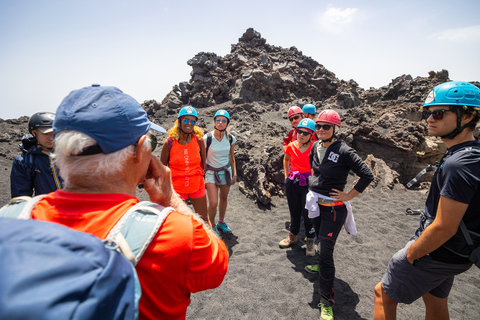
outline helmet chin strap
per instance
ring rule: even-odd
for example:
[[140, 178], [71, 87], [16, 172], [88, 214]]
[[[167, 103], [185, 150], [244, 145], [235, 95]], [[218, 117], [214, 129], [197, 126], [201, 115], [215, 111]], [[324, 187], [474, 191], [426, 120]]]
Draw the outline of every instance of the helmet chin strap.
[[335, 126], [333, 126], [333, 131], [332, 135], [329, 139], [325, 140], [322, 140], [322, 144], [324, 142], [332, 142], [333, 139], [336, 138], [335, 133]]
[[461, 123], [461, 117], [460, 112], [457, 108], [456, 110], [457, 118], [457, 127], [450, 133], [446, 135], [442, 136], [439, 137], [441, 138], [452, 139], [459, 134], [467, 127], [468, 127], [470, 123], [468, 123], [462, 126]]
[[226, 128], [222, 130], [218, 129], [215, 125], [215, 130], [219, 130], [217, 131], [222, 132], [226, 131], [227, 127], [224, 127]]

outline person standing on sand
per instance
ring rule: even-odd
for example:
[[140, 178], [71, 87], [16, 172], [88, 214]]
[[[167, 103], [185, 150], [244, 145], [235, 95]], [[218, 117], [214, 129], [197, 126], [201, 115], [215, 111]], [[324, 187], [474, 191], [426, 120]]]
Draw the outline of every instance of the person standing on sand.
[[[464, 226], [470, 231], [480, 234], [480, 141], [472, 135], [480, 116], [480, 89], [467, 82], [452, 81], [441, 84], [430, 91], [423, 105], [422, 118], [427, 121], [429, 136], [440, 136], [447, 148], [447, 152], [440, 161], [432, 180], [419, 227], [406, 246], [392, 257], [381, 282], [376, 285], [374, 292], [374, 320], [395, 319], [398, 303], [410, 304], [422, 296], [426, 309], [425, 318], [438, 320], [449, 319], [448, 305], [447, 301], [455, 276], [468, 270], [473, 264], [468, 258], [474, 246], [469, 246], [462, 232]], [[475, 238], [474, 243], [478, 244], [480, 240]]]
[[287, 116], [292, 125], [292, 128], [284, 139], [283, 143], [283, 147], [284, 151], [286, 150], [289, 143], [296, 140], [297, 138], [296, 130], [297, 126], [300, 121], [300, 120], [304, 118], [304, 116], [303, 112], [301, 108], [297, 106], [291, 106], [287, 112]]
[[[335, 132], [336, 127], [340, 128], [341, 122], [339, 114], [333, 110], [328, 109], [321, 112], [317, 118], [315, 127], [319, 141], [315, 142], [310, 153], [310, 163], [312, 170], [312, 175], [310, 179], [310, 190], [307, 195], [306, 206], [309, 212], [309, 217], [312, 218], [317, 238], [317, 244], [319, 256], [319, 265], [309, 265], [305, 267], [306, 271], [312, 273], [319, 272], [319, 291], [321, 298], [320, 306], [321, 319], [328, 320], [333, 320], [334, 290], [335, 267], [333, 256], [334, 247], [338, 236], [344, 224], [347, 231], [352, 234], [357, 234], [349, 201], [361, 193], [374, 179], [373, 173], [351, 147], [347, 146], [343, 140], [337, 139]], [[350, 169], [361, 178], [349, 192], [344, 191]]]
[[170, 168], [172, 177], [172, 182], [175, 190], [185, 202], [188, 198], [196, 211], [208, 224], [208, 214], [205, 184], [203, 179], [206, 159], [205, 146], [203, 139], [204, 134], [202, 129], [195, 125], [198, 120], [198, 115], [196, 110], [190, 106], [186, 106], [181, 109], [173, 127], [166, 132], [170, 137], [166, 139], [163, 145], [160, 158], [162, 163]]
[[[236, 141], [235, 137], [226, 131], [227, 127], [230, 122], [230, 114], [225, 110], [221, 109], [216, 112], [214, 116], [214, 131], [207, 133], [203, 138], [206, 143], [206, 157], [207, 163], [205, 176], [208, 199], [208, 214], [213, 230], [219, 233], [219, 229], [226, 234], [233, 233], [224, 220], [226, 212], [228, 196], [231, 185], [235, 184], [237, 178], [234, 152], [234, 148]], [[219, 221], [215, 225], [215, 219], [218, 205]]]
[[313, 227], [312, 221], [308, 217], [308, 213], [305, 206], [306, 195], [308, 191], [308, 179], [311, 174], [309, 158], [310, 151], [312, 147], [312, 137], [315, 131], [315, 123], [310, 119], [302, 119], [296, 129], [297, 139], [289, 144], [286, 149], [283, 162], [285, 178], [285, 187], [290, 214], [290, 231], [287, 237], [278, 243], [281, 248], [288, 248], [297, 242], [300, 229], [301, 218], [303, 217], [307, 240], [306, 241], [306, 256], [315, 256], [314, 241], [314, 232], [310, 232]]
[[150, 122], [145, 111], [137, 101], [117, 88], [94, 85], [71, 92], [58, 107], [53, 125], [55, 141], [55, 162], [59, 167], [65, 180], [65, 188], [45, 195], [32, 210], [32, 218], [61, 224], [76, 230], [86, 232], [105, 239], [114, 227], [139, 200], [135, 196], [137, 186], [142, 183], [151, 201], [165, 207], [172, 207], [162, 226], [156, 233], [135, 268], [142, 288], [139, 304], [139, 319], [185, 319], [191, 293], [217, 288], [222, 282], [228, 269], [228, 251], [225, 245], [201, 219], [188, 208], [173, 189], [169, 169], [162, 165], [159, 159], [151, 154], [157, 144], [152, 131], [165, 132], [163, 128]]
[[19, 147], [23, 154], [16, 156], [13, 162], [10, 176], [11, 190], [11, 197], [28, 196], [46, 194], [62, 188], [63, 181], [59, 174], [58, 170], [54, 163], [51, 153], [54, 145], [52, 124], [55, 118], [55, 114], [48, 112], [39, 112], [32, 115], [29, 120], [28, 125], [29, 134], [22, 137], [22, 142]]

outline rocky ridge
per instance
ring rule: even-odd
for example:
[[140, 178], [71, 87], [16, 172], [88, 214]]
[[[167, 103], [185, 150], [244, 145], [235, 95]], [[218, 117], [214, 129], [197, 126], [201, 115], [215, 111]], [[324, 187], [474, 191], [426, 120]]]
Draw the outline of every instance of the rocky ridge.
[[[243, 34], [238, 43], [232, 45], [230, 54], [222, 57], [212, 53], [200, 52], [187, 62], [192, 68], [191, 80], [176, 84], [160, 103], [154, 100], [144, 101], [143, 106], [153, 121], [168, 128], [172, 126], [181, 107], [191, 105], [196, 107], [201, 119], [197, 123], [206, 130], [213, 130], [213, 115], [220, 107], [228, 110], [232, 118], [229, 130], [237, 138], [236, 157], [240, 188], [247, 196], [264, 204], [269, 204], [273, 195], [283, 195], [283, 157], [282, 140], [291, 127], [286, 115], [288, 108], [293, 105], [302, 106], [307, 103], [313, 103], [319, 112], [327, 108], [335, 109], [341, 116], [343, 122], [338, 136], [352, 146], [374, 171], [376, 179], [368, 189], [380, 192], [401, 188], [423, 168], [439, 159], [445, 148], [440, 139], [426, 136], [426, 124], [421, 120], [419, 111], [428, 92], [436, 85], [449, 80], [448, 70], [430, 71], [428, 76], [414, 78], [410, 75], [401, 75], [385, 86], [378, 88], [363, 89], [353, 80], [346, 81], [336, 78], [335, 74], [294, 47], [287, 49], [267, 44], [258, 32], [251, 28]], [[0, 121], [0, 155], [12, 160], [18, 150], [11, 146], [17, 144], [25, 130], [27, 117], [12, 120]], [[473, 83], [480, 87], [480, 82]]]

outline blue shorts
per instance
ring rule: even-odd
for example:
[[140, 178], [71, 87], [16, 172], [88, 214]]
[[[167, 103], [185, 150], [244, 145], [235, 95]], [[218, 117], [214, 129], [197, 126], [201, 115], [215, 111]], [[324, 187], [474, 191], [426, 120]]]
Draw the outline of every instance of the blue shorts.
[[[214, 171], [210, 170], [207, 170], [205, 174], [205, 182], [207, 183], [211, 183], [215, 184]], [[221, 185], [225, 185], [227, 184], [224, 171], [219, 171], [218, 174], [220, 179]], [[230, 174], [233, 180], [233, 177], [231, 171], [231, 166], [228, 170], [230, 171]]]
[[399, 303], [409, 304], [428, 293], [438, 298], [447, 298], [453, 284], [454, 276], [466, 271], [472, 266], [472, 263], [462, 264], [450, 264], [434, 260], [428, 256], [423, 257], [414, 261], [413, 265], [409, 263], [406, 257], [407, 249], [416, 240], [414, 239], [408, 242], [406, 246], [395, 254], [391, 259], [381, 282], [383, 289], [390, 298]]

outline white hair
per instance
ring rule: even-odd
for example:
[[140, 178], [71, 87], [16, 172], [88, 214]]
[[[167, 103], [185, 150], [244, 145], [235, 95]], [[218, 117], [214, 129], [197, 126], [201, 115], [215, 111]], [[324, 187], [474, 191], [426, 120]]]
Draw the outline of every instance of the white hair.
[[[131, 145], [125, 148], [115, 152], [107, 154], [101, 153], [99, 154], [75, 156], [87, 147], [97, 143], [93, 138], [79, 131], [68, 130], [64, 130], [57, 133], [55, 137], [54, 158], [55, 163], [58, 167], [66, 186], [80, 178], [83, 183], [87, 182], [93, 185], [99, 185], [103, 183], [109, 183], [110, 179], [120, 176], [125, 167], [126, 161], [135, 153], [135, 146]], [[151, 147], [150, 140], [146, 138], [145, 148], [150, 149]]]

